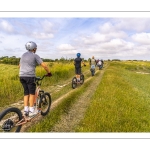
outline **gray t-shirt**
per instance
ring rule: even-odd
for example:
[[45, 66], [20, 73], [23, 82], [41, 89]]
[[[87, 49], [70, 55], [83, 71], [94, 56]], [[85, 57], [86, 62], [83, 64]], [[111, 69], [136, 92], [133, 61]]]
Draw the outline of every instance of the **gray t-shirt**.
[[20, 61], [20, 69], [19, 76], [22, 77], [35, 77], [35, 69], [37, 64], [39, 65], [43, 62], [41, 58], [36, 54], [30, 51], [29, 51], [25, 53], [24, 53], [21, 58]]

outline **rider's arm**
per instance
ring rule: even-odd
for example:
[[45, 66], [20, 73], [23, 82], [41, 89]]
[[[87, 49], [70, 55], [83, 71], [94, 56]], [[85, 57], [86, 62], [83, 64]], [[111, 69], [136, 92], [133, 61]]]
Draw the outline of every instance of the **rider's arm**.
[[86, 65], [83, 60], [82, 63], [85, 67]]
[[47, 65], [43, 62], [40, 64], [47, 72], [48, 73], [50, 73], [50, 71]]

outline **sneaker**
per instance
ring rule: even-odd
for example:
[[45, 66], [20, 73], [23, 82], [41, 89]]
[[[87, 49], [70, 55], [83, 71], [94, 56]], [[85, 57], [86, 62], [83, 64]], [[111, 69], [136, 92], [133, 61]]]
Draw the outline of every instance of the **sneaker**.
[[41, 111], [39, 110], [34, 110], [33, 112], [29, 111], [29, 117], [33, 117], [39, 113]]

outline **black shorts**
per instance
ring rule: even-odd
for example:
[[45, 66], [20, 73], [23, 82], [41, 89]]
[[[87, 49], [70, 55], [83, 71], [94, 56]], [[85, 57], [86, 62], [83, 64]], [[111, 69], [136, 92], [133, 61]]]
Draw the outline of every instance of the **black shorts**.
[[20, 81], [24, 89], [24, 95], [29, 95], [30, 94], [35, 95], [36, 86], [35, 81], [35, 77], [20, 77]]
[[79, 67], [80, 68], [75, 68], [75, 74], [76, 74], [80, 75], [81, 73], [81, 68]]

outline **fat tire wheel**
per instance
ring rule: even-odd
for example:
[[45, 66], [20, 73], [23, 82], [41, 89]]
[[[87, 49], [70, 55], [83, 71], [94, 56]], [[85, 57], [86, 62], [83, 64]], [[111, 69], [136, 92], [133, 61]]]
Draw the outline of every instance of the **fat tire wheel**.
[[[0, 125], [2, 123], [3, 119], [4, 119], [8, 116], [7, 115], [10, 117], [5, 120], [9, 120], [7, 119], [13, 120], [10, 118], [15, 116], [13, 115], [14, 116], [9, 115], [9, 114], [13, 113], [18, 116], [15, 117], [17, 117], [20, 119], [18, 121], [22, 120], [22, 113], [21, 112], [18, 108], [14, 107], [10, 107], [12, 108], [8, 108], [3, 111], [0, 115]], [[17, 126], [15, 130], [13, 132], [20, 132], [22, 125], [18, 125], [20, 126]], [[12, 132], [13, 131], [6, 131], [8, 132]]]
[[84, 82], [84, 76], [85, 75], [81, 74], [80, 79], [80, 84], [82, 85]]
[[92, 70], [91, 73], [92, 76], [94, 76], [94, 70]]
[[77, 86], [77, 81], [76, 77], [73, 77], [72, 82], [72, 87], [74, 90]]
[[[50, 110], [51, 102], [51, 95], [47, 92], [46, 92], [41, 96], [39, 104], [39, 108], [41, 108], [41, 115], [44, 116], [48, 114]], [[47, 106], [44, 110], [44, 105], [45, 107], [47, 104]]]

